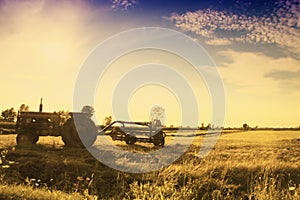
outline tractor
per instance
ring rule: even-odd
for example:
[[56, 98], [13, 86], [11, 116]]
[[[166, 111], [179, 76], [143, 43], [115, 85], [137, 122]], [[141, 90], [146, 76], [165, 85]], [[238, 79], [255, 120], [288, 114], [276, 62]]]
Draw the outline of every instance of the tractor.
[[[19, 112], [17, 116], [16, 129], [17, 139], [16, 137], [17, 144], [22, 145], [27, 145], [34, 144], [38, 141], [40, 136], [61, 136], [63, 141], [67, 147], [78, 147], [91, 146], [95, 141], [97, 137], [98, 133], [97, 127], [91, 119], [88, 113], [82, 112], [73, 112], [69, 113], [70, 118], [65, 121], [62, 119], [58, 113], [42, 112], [43, 108], [42, 99], [41, 100], [39, 112]], [[83, 136], [81, 138], [78, 133], [79, 133]]]

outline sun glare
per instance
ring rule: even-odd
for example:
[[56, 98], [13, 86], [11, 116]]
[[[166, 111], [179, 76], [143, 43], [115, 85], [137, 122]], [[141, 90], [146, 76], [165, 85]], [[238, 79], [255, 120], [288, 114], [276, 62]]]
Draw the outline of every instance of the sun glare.
[[42, 46], [42, 51], [45, 59], [49, 61], [50, 62], [58, 64], [59, 63], [63, 63], [67, 61], [70, 51], [70, 50], [67, 45], [61, 42], [49, 42]]

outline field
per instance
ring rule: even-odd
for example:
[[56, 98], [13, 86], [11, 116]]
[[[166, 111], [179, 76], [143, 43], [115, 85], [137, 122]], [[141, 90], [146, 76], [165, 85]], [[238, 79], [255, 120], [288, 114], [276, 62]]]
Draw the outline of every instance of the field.
[[[81, 149], [65, 149], [60, 138], [48, 137], [41, 137], [37, 145], [26, 148], [21, 148], [15, 145], [15, 135], [0, 135], [1, 158], [0, 163], [0, 199], [246, 199], [300, 199], [300, 131], [245, 131], [222, 134], [213, 150], [206, 156], [202, 158], [198, 158], [198, 151], [202, 144], [203, 136], [198, 136], [185, 154], [169, 166], [151, 173], [136, 174], [121, 172], [110, 168], [101, 163], [91, 156], [88, 151]], [[139, 144], [128, 146], [121, 142], [113, 142], [125, 150], [143, 153], [157, 149], [151, 144]], [[167, 137], [167, 144], [173, 137]]]

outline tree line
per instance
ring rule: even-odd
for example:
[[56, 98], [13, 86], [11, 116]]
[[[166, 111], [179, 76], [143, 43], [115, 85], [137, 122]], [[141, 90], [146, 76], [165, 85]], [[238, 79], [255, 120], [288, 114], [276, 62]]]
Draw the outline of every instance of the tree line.
[[[17, 111], [12, 107], [4, 110], [2, 110], [0, 120], [3, 121], [11, 122], [15, 121], [15, 120], [17, 116]], [[21, 112], [25, 112], [29, 111], [29, 106], [25, 104], [21, 104], [21, 106], [20, 106], [18, 111]]]
[[[29, 106], [25, 104], [21, 104], [21, 105], [17, 111], [12, 107], [1, 111], [0, 121], [10, 122], [14, 122], [15, 121], [17, 117], [17, 113], [20, 112], [29, 112]], [[60, 110], [56, 112], [61, 118], [66, 120], [67, 119], [69, 118], [69, 111], [65, 110]]]

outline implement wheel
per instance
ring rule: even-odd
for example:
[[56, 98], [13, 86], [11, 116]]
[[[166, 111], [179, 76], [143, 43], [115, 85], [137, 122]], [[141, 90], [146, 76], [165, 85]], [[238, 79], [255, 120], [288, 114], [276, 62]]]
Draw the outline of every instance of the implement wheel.
[[125, 140], [126, 144], [130, 145], [134, 145], [132, 144], [136, 143], [136, 139], [137, 141], [136, 137], [128, 135], [127, 135]]
[[156, 147], [157, 146], [163, 147], [165, 143], [165, 138], [166, 134], [162, 131], [159, 132], [155, 135], [153, 137], [153, 143]]

